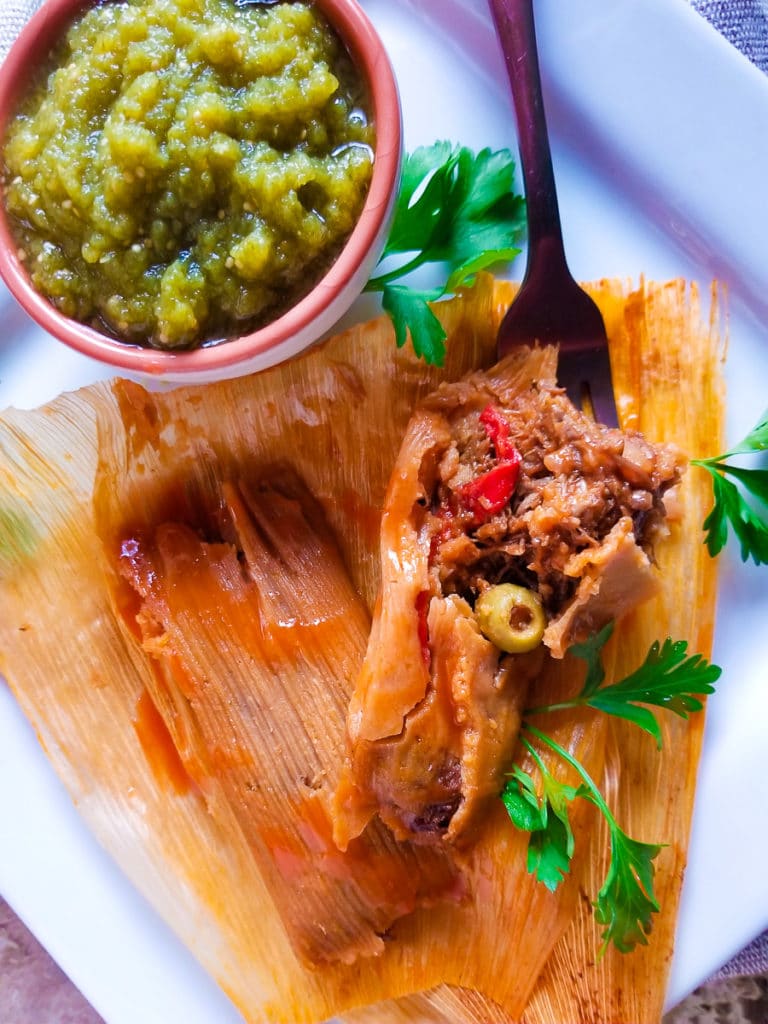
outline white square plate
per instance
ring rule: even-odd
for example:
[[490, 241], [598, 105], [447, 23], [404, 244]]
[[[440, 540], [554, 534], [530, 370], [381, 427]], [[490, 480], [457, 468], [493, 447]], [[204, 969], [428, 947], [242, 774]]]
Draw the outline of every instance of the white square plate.
[[[608, 276], [695, 279], [706, 288], [714, 276], [728, 284], [731, 300], [728, 376], [731, 401], [729, 436], [734, 441], [750, 428], [768, 403], [768, 261], [764, 253], [768, 230], [768, 79], [737, 54], [681, 0], [536, 0], [540, 50], [567, 250], [574, 275], [585, 280]], [[0, 890], [109, 1024], [239, 1024], [240, 1015], [89, 836], [6, 688], [0, 685]], [[768, 571], [742, 565], [731, 550], [724, 556], [714, 659], [725, 668], [718, 693], [711, 699], [693, 830], [668, 1001], [674, 1003], [768, 925], [768, 820], [764, 812], [768, 771], [766, 662], [762, 641], [768, 619]], [[443, 137], [477, 148], [515, 146], [511, 105], [503, 65], [483, 0], [362, 0], [389, 47], [401, 85], [407, 148]], [[0, 405], [35, 406], [66, 390], [109, 376], [104, 368], [55, 343], [29, 321], [0, 286]]]

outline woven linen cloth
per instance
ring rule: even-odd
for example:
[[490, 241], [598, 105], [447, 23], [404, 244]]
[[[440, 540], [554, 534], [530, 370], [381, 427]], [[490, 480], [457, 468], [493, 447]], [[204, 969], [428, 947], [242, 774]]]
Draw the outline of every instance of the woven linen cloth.
[[768, 0], [692, 0], [693, 6], [717, 28], [723, 35], [760, 69], [768, 74]]
[[[768, 0], [689, 0], [691, 5], [762, 71], [768, 73]], [[713, 989], [718, 981], [731, 978], [757, 978], [768, 973], [768, 930], [747, 947], [714, 975], [709, 984]], [[0, 0], [0, 61], [4, 58], [18, 32], [32, 13], [42, 4], [43, 0]], [[703, 1024], [716, 1018], [695, 1017]], [[758, 1020], [743, 1015], [742, 1020]]]

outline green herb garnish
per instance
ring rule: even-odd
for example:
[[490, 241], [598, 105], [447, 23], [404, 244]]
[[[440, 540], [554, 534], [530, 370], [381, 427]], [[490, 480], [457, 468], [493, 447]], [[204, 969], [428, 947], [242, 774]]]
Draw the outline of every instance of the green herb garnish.
[[551, 891], [555, 891], [569, 870], [575, 842], [568, 815], [568, 804], [581, 794], [580, 789], [560, 782], [553, 776], [528, 740], [523, 737], [522, 742], [538, 766], [542, 783], [542, 796], [538, 796], [533, 778], [517, 765], [513, 766], [512, 777], [502, 792], [501, 797], [514, 824], [521, 830], [531, 832], [527, 857], [527, 869]]
[[[407, 261], [370, 279], [365, 290], [382, 292], [382, 304], [394, 324], [397, 346], [402, 347], [410, 334], [416, 354], [428, 363], [442, 366], [445, 356], [445, 331], [428, 304], [470, 282], [477, 272], [512, 259], [521, 251], [513, 245], [524, 226], [524, 200], [513, 191], [515, 163], [509, 150], [484, 149], [475, 155], [470, 149], [441, 142], [419, 148], [405, 158], [391, 232], [378, 267], [395, 256], [408, 256]], [[422, 290], [394, 283], [418, 268], [429, 263], [446, 263], [448, 272], [445, 286]]]
[[[756, 427], [738, 444], [721, 455], [708, 459], [692, 460], [692, 464], [705, 469], [712, 476], [714, 506], [702, 525], [706, 533], [705, 542], [711, 557], [718, 555], [727, 542], [729, 523], [740, 543], [742, 561], [753, 560], [756, 565], [768, 564], [768, 468], [745, 468], [729, 464], [726, 460], [739, 455], [754, 454], [768, 450], [768, 409]], [[756, 500], [752, 504], [747, 500], [737, 483]]]
[[652, 735], [661, 749], [662, 739], [658, 721], [647, 705], [671, 711], [683, 718], [704, 708], [700, 697], [714, 692], [713, 683], [721, 676], [721, 669], [698, 654], [687, 656], [688, 645], [686, 641], [674, 641], [668, 638], [662, 643], [654, 642], [640, 667], [619, 682], [603, 687], [604, 674], [600, 654], [614, 629], [612, 621], [599, 633], [570, 649], [573, 653], [587, 662], [587, 673], [582, 691], [570, 700], [527, 710], [528, 715], [570, 708], [586, 706], [632, 722]]
[[[522, 726], [522, 744], [535, 762], [540, 776], [538, 786], [533, 776], [516, 764], [500, 796], [515, 826], [530, 833], [527, 860], [528, 870], [551, 891], [555, 891], [569, 870], [574, 850], [574, 837], [568, 814], [569, 803], [578, 798], [588, 799], [604, 817], [609, 828], [611, 856], [607, 875], [594, 903], [595, 918], [604, 928], [601, 955], [610, 943], [623, 953], [630, 952], [639, 944], [646, 944], [652, 927], [652, 915], [660, 909], [653, 892], [654, 862], [663, 845], [636, 841], [621, 829], [600, 791], [582, 764], [555, 740], [526, 720]], [[655, 715], [648, 706], [669, 710], [685, 718], [703, 707], [700, 697], [711, 692], [721, 670], [699, 655], [687, 656], [687, 643], [670, 639], [652, 645], [642, 665], [620, 682], [604, 686], [605, 673], [602, 662], [602, 650], [614, 629], [612, 622], [599, 633], [570, 650], [587, 663], [587, 674], [580, 694], [572, 700], [526, 710], [526, 716], [585, 705], [628, 720], [652, 735], [661, 748], [661, 731]], [[534, 739], [551, 750], [571, 767], [582, 780], [578, 787], [561, 782], [552, 775], [530, 740]]]
[[[611, 942], [623, 953], [632, 951], [637, 944], [646, 944], [652, 925], [652, 914], [660, 909], [653, 892], [654, 865], [653, 861], [663, 847], [658, 844], [643, 843], [629, 837], [620, 827], [598, 788], [585, 769], [567, 750], [543, 732], [529, 724], [525, 726], [529, 733], [551, 749], [577, 772], [584, 784], [576, 788], [559, 786], [558, 795], [563, 797], [563, 790], [573, 792], [573, 798], [582, 797], [591, 801], [604, 816], [610, 832], [611, 857], [607, 875], [594, 903], [595, 916], [599, 923], [606, 926], [603, 936], [602, 954]], [[562, 878], [569, 869], [573, 851], [561, 843], [556, 850], [564, 864]], [[551, 874], [541, 876], [536, 865], [532, 870], [529, 842], [528, 868], [553, 891]], [[541, 843], [534, 830], [530, 842]], [[563, 807], [558, 818], [567, 817], [567, 808]], [[552, 788], [552, 782], [545, 784], [545, 793]], [[537, 764], [541, 767], [541, 759], [537, 757]], [[572, 835], [569, 824], [566, 830]]]

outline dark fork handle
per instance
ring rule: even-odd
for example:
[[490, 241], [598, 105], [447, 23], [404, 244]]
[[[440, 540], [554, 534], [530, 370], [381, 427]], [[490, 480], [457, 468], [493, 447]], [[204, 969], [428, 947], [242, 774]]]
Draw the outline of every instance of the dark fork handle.
[[540, 80], [532, 0], [488, 0], [503, 48], [514, 100], [527, 205], [528, 235], [528, 258], [523, 282], [498, 331], [497, 356], [501, 359], [519, 344], [530, 344], [532, 340], [559, 345], [557, 380], [577, 407], [588, 407], [603, 424], [615, 425], [617, 421], [606, 332], [600, 311], [589, 295], [578, 285], [569, 271], [565, 255]]
[[[519, 146], [527, 207], [529, 252], [547, 261], [548, 266], [559, 268], [566, 265], [556, 189], [543, 102], [536, 41], [532, 0], [488, 0], [502, 44], [514, 102], [519, 131]], [[536, 272], [530, 255], [526, 276]]]

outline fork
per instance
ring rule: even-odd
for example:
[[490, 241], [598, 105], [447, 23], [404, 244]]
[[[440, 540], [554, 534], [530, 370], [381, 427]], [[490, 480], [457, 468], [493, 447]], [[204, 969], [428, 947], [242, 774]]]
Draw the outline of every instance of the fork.
[[540, 80], [532, 0], [488, 0], [505, 58], [515, 106], [528, 221], [528, 254], [524, 280], [498, 331], [497, 348], [499, 359], [517, 345], [538, 342], [559, 344], [558, 381], [576, 406], [590, 413], [598, 421], [616, 427], [618, 420], [613, 391], [607, 335], [601, 313], [592, 299], [576, 282], [567, 267]]

